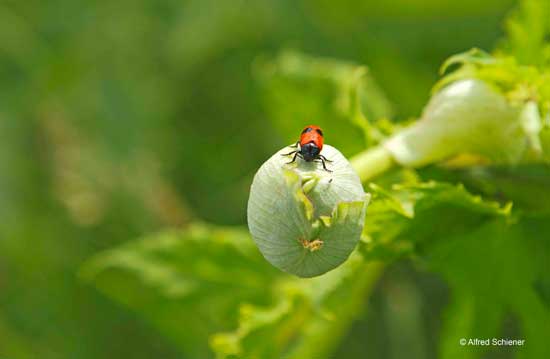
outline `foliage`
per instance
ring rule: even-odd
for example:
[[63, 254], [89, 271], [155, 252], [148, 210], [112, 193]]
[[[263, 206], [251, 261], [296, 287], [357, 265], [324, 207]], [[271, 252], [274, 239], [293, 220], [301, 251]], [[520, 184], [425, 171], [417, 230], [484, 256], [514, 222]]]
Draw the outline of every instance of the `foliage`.
[[133, 309], [141, 312], [171, 338], [191, 357], [204, 357], [208, 355], [205, 339], [212, 330], [228, 329], [226, 323], [235, 321], [239, 304], [243, 301], [258, 304], [268, 303], [269, 295], [264, 291], [275, 283], [277, 271], [265, 264], [244, 230], [219, 228], [202, 225], [194, 225], [182, 233], [168, 232], [108, 251], [87, 264], [81, 273], [84, 279], [93, 279], [102, 290]]
[[[550, 85], [549, 8], [546, 1], [426, 1], [422, 5], [404, 1], [381, 5], [377, 2], [248, 1], [244, 2], [186, 1], [93, 2], [85, 4], [62, 1], [0, 4], [0, 72], [2, 76], [0, 107], [0, 290], [0, 356], [11, 358], [281, 358], [379, 357], [402, 358], [550, 358], [545, 339], [550, 330], [550, 185]], [[296, 140], [297, 131], [309, 122], [323, 126], [328, 142], [350, 158], [371, 197], [359, 246], [341, 266], [321, 276], [304, 280], [278, 271], [261, 256], [244, 225], [246, 202], [253, 173], [271, 152]], [[368, 152], [382, 148], [387, 139], [397, 135], [420, 114], [431, 88], [435, 96], [459, 81], [481, 81], [518, 112], [512, 116], [522, 127], [520, 143], [533, 151], [516, 161], [497, 161], [454, 148], [453, 153], [404, 168], [380, 152]], [[462, 338], [524, 338], [527, 344], [520, 347], [461, 347], [457, 341]], [[505, 147], [492, 131], [478, 131], [473, 139], [499, 151]], [[501, 22], [506, 26], [506, 36], [496, 43]], [[442, 63], [442, 78], [437, 82], [436, 68]], [[491, 48], [498, 47], [490, 53], [470, 47]], [[516, 8], [505, 21], [504, 16], [512, 5]]]
[[[361, 306], [363, 296], [372, 290], [373, 281], [382, 268], [382, 263], [412, 253], [420, 266], [440, 273], [448, 280], [455, 298], [446, 312], [441, 353], [444, 358], [476, 354], [456, 345], [460, 337], [499, 337], [503, 316], [509, 311], [519, 317], [523, 333], [534, 342], [517, 352], [522, 358], [542, 357], [549, 353], [543, 337], [547, 333], [550, 313], [546, 300], [535, 285], [544, 285], [550, 244], [545, 234], [550, 229], [544, 220], [528, 218], [521, 222], [511, 214], [511, 207], [482, 201], [480, 197], [469, 194], [464, 188], [434, 182], [394, 187], [390, 192], [373, 185], [374, 200], [367, 217], [364, 242], [360, 251], [341, 267], [321, 277], [305, 280], [274, 272], [253, 247], [245, 232], [224, 238], [226, 245], [248, 245], [247, 254], [230, 252], [219, 243], [219, 235], [227, 230], [202, 230], [200, 238], [196, 238], [196, 228], [181, 234], [165, 234], [155, 239], [150, 238], [101, 255], [91, 263], [85, 272], [101, 274], [97, 277], [92, 277], [103, 290], [149, 317], [188, 351], [193, 347], [185, 338], [194, 340], [193, 345], [206, 345], [205, 336], [190, 337], [188, 333], [189, 328], [204, 328], [204, 333], [209, 333], [211, 346], [221, 358], [325, 357], [332, 351]], [[227, 289], [218, 285], [208, 296], [196, 296], [194, 292], [212, 287], [220, 277], [206, 275], [207, 269], [234, 270], [236, 262], [242, 270], [231, 274]], [[230, 329], [206, 319], [196, 311], [200, 308], [217, 319], [230, 317], [237, 330], [220, 334], [214, 333]], [[176, 296], [171, 288], [181, 283], [192, 283], [191, 289]], [[165, 311], [173, 324], [160, 321], [159, 310]], [[250, 290], [247, 297], [240, 290], [230, 287], [239, 284]], [[120, 295], [128, 285], [138, 286], [128, 292], [136, 295]], [[197, 241], [205, 245], [198, 252], [192, 248]], [[164, 267], [176, 273], [154, 273]], [[197, 326], [190, 318], [201, 318], [202, 326]], [[232, 304], [213, 306], [219, 299]], [[154, 302], [143, 298], [146, 293], [154, 296]], [[179, 311], [174, 306], [174, 298], [179, 298]], [[197, 261], [203, 261], [202, 265], [193, 265]], [[224, 252], [230, 256], [215, 255]]]
[[[285, 51], [271, 61], [264, 61], [256, 65], [257, 77], [263, 86], [268, 109], [274, 123], [283, 133], [295, 136], [295, 124], [298, 118], [301, 121], [312, 119], [323, 128], [327, 134], [338, 133], [338, 137], [328, 139], [345, 154], [350, 155], [364, 148], [365, 144], [380, 141], [384, 133], [380, 132], [391, 124], [383, 122], [391, 117], [393, 112], [392, 106], [386, 96], [370, 74], [367, 67], [348, 62], [338, 61], [326, 58], [315, 58], [296, 52]], [[288, 101], [292, 101], [299, 105], [289, 106]], [[326, 98], [328, 101], [320, 102], [320, 98]]]

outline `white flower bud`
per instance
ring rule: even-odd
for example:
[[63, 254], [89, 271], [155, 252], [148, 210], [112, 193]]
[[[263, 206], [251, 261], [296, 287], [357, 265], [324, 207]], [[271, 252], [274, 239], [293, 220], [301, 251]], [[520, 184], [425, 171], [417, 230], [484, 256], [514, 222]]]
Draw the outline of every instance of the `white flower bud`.
[[[416, 167], [436, 162], [463, 153], [481, 155], [497, 163], [516, 163], [521, 160], [530, 145], [541, 151], [537, 136], [541, 126], [533, 120], [534, 116], [528, 116], [522, 120], [521, 107], [511, 105], [503, 95], [482, 80], [468, 79], [450, 84], [434, 95], [426, 107], [420, 119], [388, 140], [384, 145], [399, 164]], [[532, 105], [529, 105], [527, 115], [533, 113]]]
[[282, 155], [293, 150], [289, 147], [283, 148], [263, 164], [255, 175], [251, 188], [248, 206], [248, 226], [254, 240], [264, 257], [277, 268], [301, 277], [314, 277], [335, 268], [346, 260], [359, 241], [363, 226], [366, 209], [370, 196], [364, 192], [359, 178], [345, 157], [338, 150], [326, 144], [321, 153], [329, 160], [326, 164], [331, 172], [325, 171], [320, 162], [307, 162], [299, 158], [293, 163], [287, 164], [293, 157]]

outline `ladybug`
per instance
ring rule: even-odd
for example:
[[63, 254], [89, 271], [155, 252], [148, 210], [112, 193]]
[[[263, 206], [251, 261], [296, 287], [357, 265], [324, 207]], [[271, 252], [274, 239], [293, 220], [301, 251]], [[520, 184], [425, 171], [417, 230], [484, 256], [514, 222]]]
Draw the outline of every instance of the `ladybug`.
[[320, 154], [323, 147], [323, 143], [324, 141], [322, 129], [318, 126], [314, 125], [309, 125], [304, 128], [300, 136], [300, 140], [290, 147], [297, 148], [297, 149], [282, 156], [289, 156], [294, 154], [293, 160], [287, 163], [293, 163], [298, 156], [307, 162], [317, 161], [322, 163], [324, 169], [328, 172], [333, 172], [327, 168], [325, 162], [332, 162]]

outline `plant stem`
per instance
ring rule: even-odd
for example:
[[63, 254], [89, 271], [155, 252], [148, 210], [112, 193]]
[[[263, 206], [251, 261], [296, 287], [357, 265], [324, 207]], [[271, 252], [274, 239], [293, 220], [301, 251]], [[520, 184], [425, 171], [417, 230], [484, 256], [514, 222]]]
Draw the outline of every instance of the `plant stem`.
[[385, 268], [385, 264], [381, 262], [375, 261], [370, 262], [364, 261], [355, 271], [354, 279], [345, 292], [341, 291], [334, 293], [331, 300], [339, 303], [335, 310], [333, 319], [327, 319], [321, 315], [313, 317], [309, 323], [301, 340], [286, 357], [290, 359], [313, 358], [319, 358], [330, 357], [350, 328], [356, 318], [358, 313], [365, 307], [365, 301], [373, 292], [377, 283]]
[[392, 168], [396, 163], [388, 150], [380, 145], [366, 150], [354, 156], [350, 161], [352, 165], [357, 172], [362, 182], [368, 181]]

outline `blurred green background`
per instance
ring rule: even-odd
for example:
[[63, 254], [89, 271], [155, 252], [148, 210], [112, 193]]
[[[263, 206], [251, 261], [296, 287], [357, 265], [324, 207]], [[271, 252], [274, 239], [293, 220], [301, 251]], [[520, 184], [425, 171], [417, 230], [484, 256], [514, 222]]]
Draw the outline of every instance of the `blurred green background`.
[[[345, 117], [345, 111], [335, 112], [328, 102], [320, 103], [307, 94], [314, 89], [330, 98], [338, 97], [333, 88], [298, 76], [296, 86], [287, 86], [278, 66], [299, 53], [369, 66], [369, 73], [389, 100], [372, 111], [402, 121], [417, 116], [426, 102], [441, 63], [450, 55], [475, 47], [492, 49], [503, 35], [503, 21], [515, 4], [512, 0], [340, 1], [281, 0], [191, 1], [155, 0], [115, 1], [4, 1], [0, 7], [0, 358], [199, 358], [212, 356], [211, 352], [187, 350], [149, 318], [118, 301], [113, 301], [77, 275], [84, 262], [98, 253], [160, 230], [200, 222], [222, 225], [245, 225], [247, 193], [254, 172], [265, 159], [284, 145], [295, 141], [301, 127], [314, 122], [325, 127], [326, 140], [351, 156], [369, 144], [358, 127], [335, 117]], [[364, 358], [366, 342], [372, 358], [435, 358], [441, 329], [440, 314], [449, 300], [449, 291], [441, 278], [420, 271], [405, 260], [386, 271], [369, 300], [369, 310], [357, 315], [355, 324], [336, 348], [337, 358]], [[225, 331], [235, 327], [234, 317], [221, 326]], [[190, 331], [182, 334], [196, 339]], [[207, 298], [197, 298], [196, 306]]]

